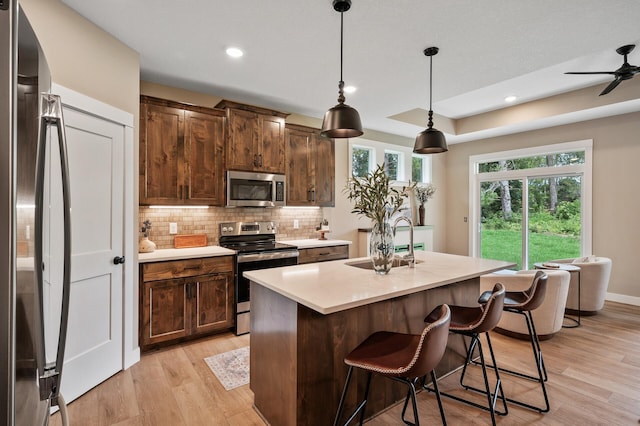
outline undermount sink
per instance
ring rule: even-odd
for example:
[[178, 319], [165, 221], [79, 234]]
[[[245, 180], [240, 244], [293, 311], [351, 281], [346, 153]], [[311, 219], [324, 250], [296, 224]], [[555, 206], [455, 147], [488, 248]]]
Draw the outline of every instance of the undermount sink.
[[[365, 261], [349, 262], [344, 263], [349, 266], [357, 267], [363, 269], [373, 270], [373, 264], [371, 260], [363, 260]], [[399, 258], [397, 257], [393, 259], [392, 267], [407, 266], [409, 262], [405, 259]], [[416, 260], [416, 264], [422, 263], [424, 261]]]

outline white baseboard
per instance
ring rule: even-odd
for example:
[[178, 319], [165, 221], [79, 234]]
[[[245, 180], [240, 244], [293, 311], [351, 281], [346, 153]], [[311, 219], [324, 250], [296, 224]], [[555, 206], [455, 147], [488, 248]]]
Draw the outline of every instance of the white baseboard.
[[141, 354], [140, 349], [141, 348], [137, 347], [132, 350], [128, 352], [125, 353], [123, 370], [125, 370], [140, 361]]
[[612, 301], [631, 305], [640, 306], [640, 297], [631, 296], [613, 293], [606, 293], [606, 300]]

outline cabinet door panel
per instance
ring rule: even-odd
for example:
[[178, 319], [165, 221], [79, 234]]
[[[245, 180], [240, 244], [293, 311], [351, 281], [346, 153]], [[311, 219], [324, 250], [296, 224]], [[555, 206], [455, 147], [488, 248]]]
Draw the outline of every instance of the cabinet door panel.
[[241, 110], [229, 110], [229, 143], [227, 151], [227, 168], [235, 170], [244, 170], [251, 171], [256, 168], [257, 148], [259, 136], [258, 118], [258, 114], [253, 112]]
[[287, 166], [286, 174], [287, 178], [287, 204], [296, 206], [311, 205], [311, 198], [309, 192], [312, 188], [312, 171], [310, 167], [311, 163], [309, 157], [309, 148], [311, 144], [311, 137], [308, 133], [292, 130], [288, 130], [286, 134]]
[[185, 202], [195, 204], [222, 205], [224, 201], [223, 190], [223, 180], [224, 131], [225, 119], [221, 116], [215, 116], [191, 111], [187, 111], [185, 119], [185, 145], [188, 168], [185, 194]]
[[140, 146], [140, 203], [145, 204], [179, 202], [182, 197], [182, 184], [184, 177], [184, 113], [182, 109], [148, 104], [141, 104]]
[[190, 322], [191, 312], [190, 303], [187, 299], [187, 293], [185, 287], [186, 280], [180, 279], [176, 280], [168, 280], [144, 283], [143, 308], [145, 321], [143, 325], [142, 340], [143, 345], [162, 342], [187, 336], [190, 332]]
[[204, 333], [212, 330], [228, 328], [233, 325], [233, 293], [232, 274], [228, 273], [217, 274], [197, 277], [196, 285], [197, 291], [195, 295], [194, 314], [194, 334]]
[[314, 167], [315, 177], [314, 197], [315, 205], [325, 207], [333, 207], [335, 204], [335, 147], [334, 140], [322, 137], [318, 135], [313, 145], [315, 153], [312, 155], [312, 159], [315, 163]]
[[261, 145], [259, 151], [260, 159], [258, 169], [268, 172], [277, 173], [285, 173], [284, 138], [284, 119], [273, 116], [262, 116], [260, 121], [261, 125]]

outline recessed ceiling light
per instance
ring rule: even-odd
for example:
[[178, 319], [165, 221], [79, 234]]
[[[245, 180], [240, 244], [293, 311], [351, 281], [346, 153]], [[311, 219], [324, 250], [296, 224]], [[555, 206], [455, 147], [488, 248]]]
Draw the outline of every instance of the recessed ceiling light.
[[507, 95], [504, 99], [505, 102], [510, 103], [514, 102], [517, 98], [516, 96], [512, 95], [508, 96]]
[[238, 58], [240, 57], [244, 54], [242, 50], [238, 48], [234, 47], [230, 47], [226, 49], [226, 51], [227, 55], [234, 58]]
[[344, 90], [344, 92], [349, 94], [354, 93], [357, 89], [356, 87], [352, 86], [345, 86], [343, 90]]

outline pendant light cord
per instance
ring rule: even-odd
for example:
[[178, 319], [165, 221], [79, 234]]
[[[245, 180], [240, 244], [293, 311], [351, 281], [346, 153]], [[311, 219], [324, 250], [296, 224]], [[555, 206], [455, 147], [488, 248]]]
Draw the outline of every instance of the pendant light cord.
[[433, 121], [432, 100], [432, 62], [433, 56], [430, 56], [430, 75], [429, 102], [429, 109], [430, 107], [428, 114], [428, 127], [430, 130], [433, 126]]
[[340, 104], [344, 104], [345, 98], [343, 88], [344, 88], [343, 73], [343, 16], [344, 12], [340, 12], [341, 20], [340, 44], [340, 71], [339, 92], [338, 101]]
[[343, 81], [343, 12], [341, 12], [341, 23], [340, 44], [340, 81]]

